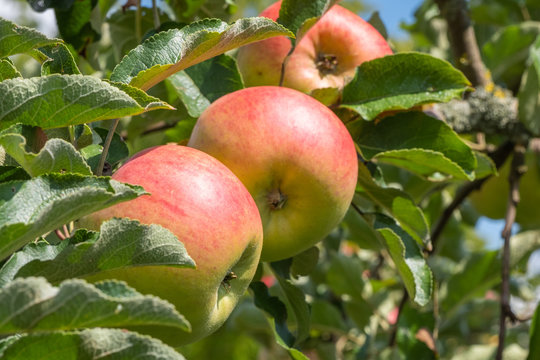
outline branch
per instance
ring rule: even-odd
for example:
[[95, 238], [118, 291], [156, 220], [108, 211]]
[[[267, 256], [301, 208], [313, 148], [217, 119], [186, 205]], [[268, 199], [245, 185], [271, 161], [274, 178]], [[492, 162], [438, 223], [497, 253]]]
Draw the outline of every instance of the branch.
[[501, 235], [504, 240], [502, 259], [502, 269], [501, 273], [502, 277], [501, 292], [501, 311], [499, 327], [499, 340], [496, 357], [497, 360], [502, 360], [506, 331], [506, 319], [508, 318], [513, 322], [518, 320], [512, 311], [510, 305], [510, 286], [509, 282], [510, 274], [510, 241], [512, 229], [516, 217], [517, 207], [520, 200], [519, 185], [520, 179], [526, 170], [524, 157], [526, 149], [521, 145], [516, 145], [509, 175], [509, 183], [510, 189], [508, 197], [508, 204], [505, 219], [505, 225]]
[[[481, 189], [481, 186], [492, 176], [489, 176], [484, 178], [475, 180], [468, 183], [459, 189], [453, 200], [444, 211], [434, 227], [431, 235], [432, 249], [427, 253], [431, 254], [436, 251], [436, 244], [453, 213], [473, 191]], [[496, 168], [498, 169], [502, 166], [513, 151], [514, 145], [511, 141], [507, 141], [499, 146], [494, 152], [489, 154], [490, 158], [494, 161]]]
[[443, 17], [444, 17], [448, 25], [449, 40], [451, 45], [455, 63], [458, 68], [460, 68], [475, 87], [485, 87], [489, 82], [486, 76], [486, 68], [482, 61], [475, 35], [468, 13], [467, 0], [435, 0]]
[[399, 319], [403, 310], [403, 309], [409, 298], [408, 293], [405, 288], [404, 291], [403, 296], [401, 300], [398, 308], [398, 312], [395, 324], [390, 335], [389, 343], [389, 347], [393, 347], [396, 343], [396, 340], [398, 328]]

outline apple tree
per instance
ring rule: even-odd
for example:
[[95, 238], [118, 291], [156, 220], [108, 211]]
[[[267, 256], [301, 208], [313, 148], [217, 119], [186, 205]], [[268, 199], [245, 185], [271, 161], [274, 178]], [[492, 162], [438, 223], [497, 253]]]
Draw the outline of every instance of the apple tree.
[[[540, 4], [533, 0], [424, 0], [415, 11], [414, 23], [404, 25], [411, 40], [390, 40], [377, 11], [366, 22], [354, 13], [366, 8], [361, 1], [312, 0], [254, 1], [243, 0], [57, 1], [27, 0], [28, 11], [55, 13], [59, 36], [49, 38], [24, 21], [0, 19], [0, 353], [2, 359], [294, 359], [540, 359], [539, 261], [540, 225]], [[256, 229], [249, 262], [225, 264], [243, 227]], [[237, 188], [254, 212], [244, 213], [236, 193], [227, 193], [227, 181], [216, 180], [202, 187], [193, 180], [212, 167]], [[214, 323], [195, 320], [207, 307], [219, 315]], [[142, 200], [160, 197], [168, 204], [149, 209]], [[328, 150], [332, 145], [349, 142], [349, 153]], [[195, 208], [213, 208], [215, 213], [193, 213]], [[476, 231], [488, 222], [489, 235]], [[257, 125], [247, 131], [242, 120]], [[298, 203], [295, 191], [307, 197]], [[151, 149], [175, 149], [154, 154]], [[323, 112], [332, 126], [318, 117]], [[292, 231], [302, 223], [302, 234]], [[188, 165], [183, 156], [196, 159]], [[287, 205], [295, 210], [288, 218]]]

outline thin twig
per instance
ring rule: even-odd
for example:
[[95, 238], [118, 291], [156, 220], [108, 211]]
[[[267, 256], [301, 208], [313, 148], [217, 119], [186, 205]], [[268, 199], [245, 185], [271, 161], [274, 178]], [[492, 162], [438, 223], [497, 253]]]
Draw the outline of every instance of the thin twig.
[[[468, 183], [458, 190], [452, 202], [446, 208], [434, 227], [431, 236], [432, 250], [427, 252], [430, 254], [434, 253], [437, 249], [436, 245], [444, 229], [451, 217], [453, 213], [473, 191], [480, 189], [481, 187], [490, 177], [486, 177]], [[512, 152], [514, 145], [511, 141], [507, 141], [499, 146], [493, 153], [489, 154], [498, 170], [505, 162]]]
[[351, 205], [356, 212], [363, 217], [364, 213], [354, 202], [351, 202]]
[[486, 75], [486, 68], [482, 61], [474, 30], [468, 12], [467, 0], [435, 0], [440, 10], [441, 14], [445, 19], [448, 25], [448, 34], [456, 66], [461, 69], [474, 86], [479, 86], [483, 87], [487, 85], [489, 81]]
[[154, 23], [154, 28], [155, 30], [159, 29], [160, 25], [160, 22], [158, 8], [156, 2], [156, 0], [152, 0], [153, 19]]
[[395, 324], [390, 335], [389, 343], [389, 347], [393, 347], [396, 343], [396, 340], [398, 328], [399, 319], [405, 305], [406, 304], [409, 297], [407, 292], [404, 288], [404, 291], [403, 296], [398, 307], [398, 312]]
[[136, 38], [138, 43], [141, 41], [142, 37], [142, 15], [141, 0], [137, 0], [136, 4], [135, 31]]
[[501, 235], [504, 240], [502, 259], [501, 275], [502, 277], [500, 306], [501, 304], [501, 310], [499, 328], [499, 341], [496, 356], [496, 360], [502, 360], [506, 331], [506, 318], [510, 319], [512, 323], [518, 319], [512, 311], [510, 305], [510, 240], [512, 233], [512, 228], [515, 221], [517, 210], [517, 206], [520, 200], [519, 185], [520, 179], [526, 170], [525, 165], [525, 147], [521, 145], [516, 145], [511, 165], [510, 173], [508, 178], [510, 190], [509, 192], [507, 209], [505, 217], [505, 225]]
[[119, 119], [114, 119], [112, 122], [104, 144], [102, 152], [98, 166], [96, 170], [96, 174], [97, 176], [101, 176], [103, 174], [103, 170], [107, 156], [115, 131], [116, 128], [119, 122]]

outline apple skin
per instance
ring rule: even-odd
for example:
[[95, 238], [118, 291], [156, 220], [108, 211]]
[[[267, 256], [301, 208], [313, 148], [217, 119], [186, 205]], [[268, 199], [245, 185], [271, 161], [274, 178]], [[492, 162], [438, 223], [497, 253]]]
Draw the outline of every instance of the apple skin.
[[357, 181], [358, 164], [354, 142], [340, 119], [328, 108], [306, 94], [288, 88], [268, 86], [247, 88], [225, 95], [210, 105], [198, 119], [188, 144], [217, 158], [236, 174], [255, 199], [263, 221], [264, 237], [261, 261], [275, 261], [293, 256], [319, 242], [341, 221], [351, 202]]
[[[392, 50], [381, 34], [367, 22], [352, 12], [338, 5], [334, 5], [301, 39], [296, 46], [286, 65], [283, 86], [289, 87], [307, 93], [320, 88], [337, 88], [342, 89], [354, 76], [356, 67], [365, 61], [392, 54]], [[246, 86], [279, 85], [282, 64], [291, 47], [291, 40], [284, 36], [271, 38], [242, 47], [238, 51], [237, 60], [239, 69], [244, 79]], [[276, 21], [279, 16], [281, 0], [266, 8], [260, 15]], [[320, 61], [326, 57], [330, 60], [335, 58], [336, 68], [324, 66], [328, 62]]]
[[[112, 178], [119, 181], [143, 186], [151, 195], [143, 196], [131, 201], [118, 204], [93, 214], [81, 220], [81, 225], [97, 230], [102, 222], [113, 217], [128, 217], [149, 224], [158, 224], [167, 228], [179, 238], [196, 264], [196, 269], [178, 268], [163, 266], [132, 268], [106, 271], [86, 279], [92, 282], [112, 278], [123, 280], [142, 293], [155, 295], [172, 303], [191, 323], [192, 332], [188, 333], [174, 328], [140, 327], [132, 329], [159, 338], [173, 346], [178, 346], [195, 341], [212, 333], [224, 323], [249, 285], [256, 271], [262, 246], [262, 224], [255, 202], [239, 179], [219, 161], [198, 150], [174, 144], [168, 144], [144, 150], [133, 157], [114, 173]], [[230, 270], [238, 277], [230, 280], [228, 284], [222, 282]]]

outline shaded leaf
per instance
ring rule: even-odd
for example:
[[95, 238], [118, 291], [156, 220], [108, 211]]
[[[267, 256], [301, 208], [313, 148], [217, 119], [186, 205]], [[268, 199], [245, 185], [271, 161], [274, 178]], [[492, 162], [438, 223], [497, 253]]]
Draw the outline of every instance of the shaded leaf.
[[490, 157], [484, 153], [477, 151], [473, 151], [476, 158], [477, 163], [477, 167], [475, 170], [475, 178], [478, 179], [486, 177], [491, 175], [498, 176], [498, 173], [496, 165]]
[[23, 250], [14, 254], [6, 263], [0, 271], [0, 286], [17, 277], [41, 276], [53, 283], [76, 277], [87, 277], [104, 271], [128, 267], [153, 266], [189, 267], [194, 268], [195, 264], [188, 254], [183, 244], [168, 230], [158, 225], [144, 225], [135, 220], [125, 219], [112, 219], [101, 224], [99, 235], [85, 230], [80, 230], [69, 240], [64, 241], [58, 245], [52, 245], [42, 242], [27, 245]]
[[496, 82], [504, 82], [508, 87], [513, 88], [518, 84], [526, 67], [526, 62], [529, 56], [529, 49], [534, 43], [538, 35], [540, 35], [540, 22], [534, 22], [531, 21], [507, 26], [495, 33], [489, 41], [482, 47], [483, 59], [487, 67], [490, 69], [491, 75]]
[[282, 3], [279, 14], [278, 22], [290, 30], [297, 36], [297, 41], [299, 41], [302, 35], [306, 33], [316, 22], [319, 18], [331, 8], [339, 0], [283, 0]]
[[55, 15], [59, 31], [63, 39], [67, 42], [73, 45], [78, 53], [84, 52], [85, 47], [94, 41], [99, 39], [99, 35], [94, 29], [90, 20], [93, 8], [97, 5], [98, 0], [76, 0], [78, 1], [73, 1], [71, 7], [55, 7]]
[[365, 269], [365, 268], [358, 258], [348, 257], [341, 254], [332, 254], [328, 270], [326, 274], [327, 283], [334, 293], [338, 295], [342, 295], [346, 294], [351, 296], [355, 300], [362, 300], [362, 293], [364, 286], [364, 281], [362, 278], [362, 273]]
[[374, 225], [375, 229], [382, 235], [382, 239], [397, 269], [411, 299], [421, 306], [425, 306], [429, 301], [432, 295], [433, 279], [431, 271], [426, 261], [418, 244], [390, 218], [382, 215], [378, 215]]
[[284, 345], [289, 347], [293, 345], [296, 339], [287, 326], [287, 318], [288, 318], [286, 306], [278, 297], [272, 296], [269, 294], [267, 286], [262, 282], [256, 281], [251, 283], [249, 287], [253, 292], [255, 305], [264, 311], [273, 318], [276, 338], [280, 340]]
[[59, 39], [50, 39], [41, 33], [33, 29], [26, 27], [17, 25], [12, 22], [0, 17], [0, 58], [1, 58], [16, 54], [26, 53], [33, 49], [48, 45], [57, 44], [63, 41]]
[[391, 117], [387, 117], [377, 122], [371, 122], [360, 120], [347, 124], [351, 134], [359, 146], [363, 157], [368, 160], [375, 159], [398, 166], [423, 176], [428, 176], [438, 172], [450, 175], [458, 179], [464, 179], [473, 180], [476, 166], [476, 159], [473, 152], [453, 130], [446, 124], [421, 112], [410, 112], [397, 114]]
[[15, 123], [38, 126], [45, 128], [61, 127], [138, 114], [151, 110], [160, 109], [171, 109], [170, 105], [146, 94], [141, 90], [123, 85], [121, 89], [97, 78], [92, 76], [74, 75], [62, 75], [54, 74], [49, 76], [27, 79], [17, 78], [0, 82], [0, 93], [5, 94], [4, 98], [0, 105], [0, 128], [5, 128]]
[[66, 173], [64, 172], [77, 173], [84, 175], [92, 175], [91, 169], [86, 163], [80, 153], [69, 143], [61, 139], [52, 139], [47, 141], [45, 145], [38, 154], [27, 152], [25, 148], [26, 144], [26, 139], [22, 136], [18, 134], [8, 132], [0, 134], [0, 146], [3, 146], [7, 153], [12, 157], [33, 177], [39, 176], [47, 173], [56, 172]]
[[73, 174], [49, 174], [26, 181], [14, 181], [0, 184], [0, 259], [4, 259], [17, 249], [40, 236], [82, 216], [121, 202], [133, 199], [146, 193], [141, 187], [123, 184], [107, 178], [89, 177]]
[[55, 73], [62, 74], [81, 74], [73, 56], [66, 45], [62, 44], [56, 44], [39, 48], [39, 51], [49, 58], [42, 63], [41, 76]]
[[222, 55], [215, 57], [193, 66], [183, 71], [174, 74], [166, 79], [166, 83], [170, 89], [175, 92], [186, 107], [188, 112], [191, 117], [198, 118], [204, 110], [214, 101], [220, 97], [231, 92], [245, 88], [236, 64], [236, 60], [230, 56], [222, 54]]
[[12, 62], [8, 59], [0, 59], [0, 82], [9, 79], [20, 77], [22, 77], [22, 76], [19, 71], [15, 68]]
[[122, 282], [110, 281], [92, 285], [82, 280], [68, 280], [55, 287], [49, 284], [45, 279], [32, 277], [24, 279], [15, 279], [0, 290], [0, 300], [4, 305], [0, 310], [0, 333], [5, 334], [20, 332], [64, 330], [72, 330], [88, 327], [121, 327], [143, 325], [156, 325], [179, 328], [186, 331], [190, 330], [189, 324], [185, 318], [177, 312], [174, 306], [156, 297], [149, 295], [142, 295]]
[[278, 281], [281, 290], [296, 319], [296, 338], [294, 344], [295, 346], [309, 337], [310, 323], [310, 309], [308, 304], [307, 304], [304, 292], [294, 284], [289, 278], [290, 266], [293, 264], [290, 258], [285, 260], [271, 263], [271, 265], [274, 275]]
[[498, 256], [499, 251], [493, 251], [474, 253], [467, 259], [462, 262], [462, 267], [458, 276], [452, 276], [448, 282], [448, 289], [446, 297], [441, 302], [441, 307], [444, 312], [454, 312], [458, 306], [469, 300], [475, 295], [482, 294], [500, 281], [500, 260]]
[[292, 258], [291, 269], [290, 267], [291, 276], [295, 277], [302, 276], [307, 276], [316, 268], [319, 258], [319, 254], [320, 252], [318, 246], [313, 246], [308, 249], [296, 255]]
[[343, 100], [341, 106], [357, 111], [366, 120], [372, 120], [385, 111], [406, 110], [424, 104], [436, 102], [446, 102], [455, 98], [461, 98], [463, 92], [469, 89], [470, 84], [466, 77], [458, 70], [453, 67], [450, 63], [427, 54], [415, 53], [401, 53], [390, 55], [362, 63], [357, 69], [355, 76], [351, 82], [345, 86], [343, 93]]
[[146, 90], [174, 73], [235, 48], [271, 37], [283, 35], [293, 36], [287, 29], [267, 18], [243, 18], [230, 25], [217, 19], [207, 19], [196, 22], [179, 29], [173, 29], [159, 33], [150, 38], [136, 48], [129, 52], [115, 68], [111, 76], [111, 80], [130, 84]]
[[368, 169], [363, 163], [359, 162], [358, 184], [363, 192], [376, 204], [384, 209], [395, 218], [406, 231], [422, 246], [430, 242], [429, 227], [422, 211], [415, 203], [413, 199], [405, 192], [394, 188], [385, 188], [381, 187], [374, 182]]
[[53, 354], [55, 359], [104, 359], [117, 360], [141, 358], [150, 360], [157, 359], [183, 360], [185, 358], [172, 348], [155, 339], [132, 332], [118, 329], [108, 329], [96, 328], [73, 332], [55, 332], [24, 335], [12, 341], [0, 355], [4, 360], [42, 360], [44, 354]]

